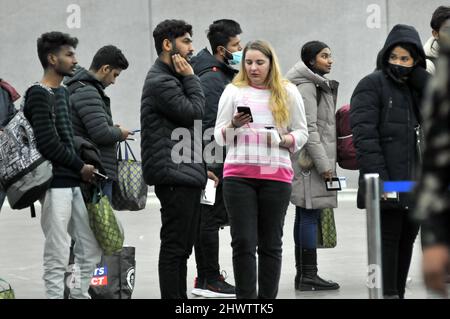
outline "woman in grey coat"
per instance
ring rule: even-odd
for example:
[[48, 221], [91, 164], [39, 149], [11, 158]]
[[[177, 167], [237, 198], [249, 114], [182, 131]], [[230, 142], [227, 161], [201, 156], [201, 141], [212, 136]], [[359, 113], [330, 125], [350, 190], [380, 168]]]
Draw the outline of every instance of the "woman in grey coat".
[[313, 290], [332, 290], [340, 288], [337, 283], [320, 278], [317, 274], [317, 226], [322, 208], [337, 208], [337, 191], [326, 191], [325, 182], [336, 175], [336, 137], [335, 112], [338, 83], [325, 78], [325, 74], [329, 73], [333, 62], [330, 49], [326, 44], [318, 41], [310, 41], [303, 46], [301, 52], [301, 61], [294, 65], [286, 76], [291, 82], [295, 84], [303, 97], [308, 127], [309, 138], [305, 147], [292, 158], [295, 175], [292, 185], [291, 202], [296, 205], [296, 213], [294, 229], [295, 251], [297, 273], [295, 279], [295, 288], [302, 291]]

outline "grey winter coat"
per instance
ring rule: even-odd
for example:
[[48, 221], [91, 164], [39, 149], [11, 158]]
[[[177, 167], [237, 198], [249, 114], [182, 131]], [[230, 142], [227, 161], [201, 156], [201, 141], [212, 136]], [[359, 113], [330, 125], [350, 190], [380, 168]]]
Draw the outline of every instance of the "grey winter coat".
[[[311, 169], [301, 169], [298, 161], [300, 151], [292, 156], [294, 172], [294, 179], [292, 185], [292, 189], [291, 202], [295, 205], [308, 209], [337, 208], [337, 191], [326, 191], [325, 183], [320, 174], [329, 170], [335, 175], [336, 169], [336, 136], [335, 113], [338, 84], [336, 81], [331, 81], [313, 72], [301, 60], [285, 75], [289, 80], [296, 85], [303, 98], [307, 120], [309, 137], [305, 147], [306, 151], [312, 160], [313, 164]], [[320, 98], [316, 97], [319, 92]]]

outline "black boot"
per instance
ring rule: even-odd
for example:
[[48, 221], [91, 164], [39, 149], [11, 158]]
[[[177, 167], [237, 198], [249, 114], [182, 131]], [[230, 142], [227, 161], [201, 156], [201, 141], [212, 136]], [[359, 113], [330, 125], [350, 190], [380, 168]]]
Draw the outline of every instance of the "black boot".
[[295, 248], [295, 256], [296, 268], [295, 285], [295, 289], [298, 290], [299, 290], [300, 281], [302, 272], [301, 273], [302, 266], [301, 251], [301, 247], [296, 245]]
[[317, 253], [316, 249], [302, 249], [302, 275], [300, 281], [299, 290], [304, 291], [329, 290], [335, 290], [340, 288], [339, 284], [331, 281], [320, 278], [317, 274], [318, 270], [317, 265]]

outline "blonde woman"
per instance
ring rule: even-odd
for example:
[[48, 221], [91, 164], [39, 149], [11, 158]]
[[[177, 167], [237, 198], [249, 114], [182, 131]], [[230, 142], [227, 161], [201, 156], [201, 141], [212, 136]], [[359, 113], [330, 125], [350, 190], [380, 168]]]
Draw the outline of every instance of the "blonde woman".
[[[224, 166], [223, 196], [230, 221], [233, 253], [233, 263], [237, 298], [276, 298], [281, 268], [282, 240], [284, 220], [290, 197], [293, 172], [289, 154], [296, 152], [306, 143], [308, 136], [305, 114], [302, 98], [296, 87], [282, 77], [276, 55], [269, 43], [262, 41], [255, 41], [247, 44], [244, 50], [240, 70], [232, 83], [226, 87], [220, 99], [215, 131], [215, 139], [219, 145], [227, 145], [228, 150]], [[258, 253], [258, 272], [256, 261], [256, 249]], [[258, 293], [256, 288], [257, 280], [259, 289]], [[246, 112], [238, 112], [238, 108]]]

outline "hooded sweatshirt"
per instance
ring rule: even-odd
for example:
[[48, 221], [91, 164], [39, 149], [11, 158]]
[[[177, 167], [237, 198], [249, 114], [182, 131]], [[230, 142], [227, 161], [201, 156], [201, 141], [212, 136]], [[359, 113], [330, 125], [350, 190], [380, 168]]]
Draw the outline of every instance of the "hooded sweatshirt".
[[[415, 128], [420, 121], [421, 100], [428, 80], [429, 75], [425, 70], [425, 54], [418, 33], [413, 27], [405, 25], [396, 25], [389, 34], [383, 48], [378, 55], [376, 71], [362, 79], [357, 86], [351, 98], [351, 114], [350, 118], [353, 135], [353, 139], [357, 152], [360, 174], [358, 196], [358, 208], [364, 208], [365, 189], [363, 175], [370, 173], [378, 173], [382, 181], [413, 180], [417, 177], [418, 154], [416, 147]], [[415, 46], [421, 59], [410, 74], [407, 81], [401, 82], [395, 79], [388, 71], [388, 65], [389, 54], [395, 46], [402, 43], [409, 43]], [[395, 203], [393, 208], [411, 208], [412, 201], [409, 195], [401, 193], [399, 203]], [[386, 208], [383, 201], [381, 209]]]
[[433, 75], [435, 74], [435, 62], [438, 57], [439, 57], [439, 53], [440, 47], [437, 41], [434, 37], [430, 37], [425, 44], [424, 47], [425, 54], [427, 58], [426, 62], [427, 64], [427, 72], [428, 72]]
[[426, 69], [426, 58], [424, 50], [421, 42], [420, 37], [417, 31], [414, 27], [406, 25], [400, 24], [396, 24], [391, 31], [388, 36], [383, 47], [378, 55], [377, 60], [377, 69], [385, 69], [388, 65], [388, 56], [393, 48], [397, 45], [401, 43], [408, 43], [413, 44], [416, 48], [418, 53], [421, 58], [421, 61], [419, 61], [419, 65]]

